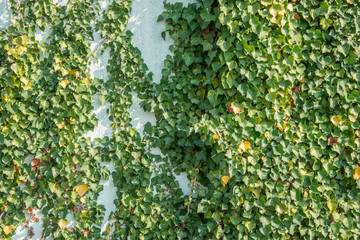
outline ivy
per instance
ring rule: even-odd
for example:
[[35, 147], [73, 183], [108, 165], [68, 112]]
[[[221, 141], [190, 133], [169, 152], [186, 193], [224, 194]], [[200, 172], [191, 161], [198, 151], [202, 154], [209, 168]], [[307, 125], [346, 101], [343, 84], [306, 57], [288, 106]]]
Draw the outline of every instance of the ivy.
[[[12, 25], [0, 31], [0, 177], [0, 239], [10, 239], [19, 226], [27, 229], [29, 239], [34, 234], [29, 222], [38, 222], [37, 211], [44, 214], [42, 239], [240, 239], [356, 239], [359, 234], [359, 137], [359, 51], [358, 20], [360, 13], [356, 1], [292, 1], [258, 0], [241, 1], [225, 0], [200, 0], [185, 7], [180, 3], [171, 4], [164, 2], [165, 10], [158, 18], [166, 23], [166, 31], [161, 36], [173, 38], [172, 54], [165, 59], [161, 82], [156, 84], [141, 57], [141, 52], [131, 44], [131, 32], [125, 31], [131, 9], [131, 1], [113, 0], [104, 11], [96, 0], [74, 0], [61, 7], [49, 0], [11, 0]], [[102, 104], [109, 103], [108, 115], [112, 122], [113, 136], [92, 140], [81, 137], [98, 124], [91, 103], [97, 94]], [[116, 211], [111, 213], [106, 231], [100, 231], [106, 209], [96, 201], [102, 188], [100, 181], [108, 179], [110, 174], [104, 163], [114, 163], [115, 170], [112, 174], [117, 196], [115, 201]], [[143, 136], [132, 127], [129, 111], [134, 93], [144, 111], [155, 112], [157, 125], [146, 124]], [[87, 66], [107, 49], [111, 51], [107, 68], [108, 80], [92, 78]], [[190, 194], [184, 196], [175, 177], [185, 171], [190, 182]], [[101, 34], [100, 44], [92, 52], [89, 45], [95, 31]], [[37, 41], [34, 34], [40, 31], [49, 32], [46, 42]], [[69, 226], [68, 215], [73, 215], [76, 224]], [[161, 151], [161, 155], [151, 153], [155, 147]]]

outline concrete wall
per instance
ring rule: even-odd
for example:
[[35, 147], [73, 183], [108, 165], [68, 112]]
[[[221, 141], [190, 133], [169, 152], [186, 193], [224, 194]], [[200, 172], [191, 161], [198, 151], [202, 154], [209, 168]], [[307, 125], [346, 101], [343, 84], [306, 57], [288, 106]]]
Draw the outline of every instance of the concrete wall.
[[[161, 37], [161, 32], [165, 30], [165, 24], [156, 22], [158, 17], [164, 10], [162, 0], [133, 0], [131, 16], [127, 29], [133, 32], [133, 44], [140, 49], [143, 58], [149, 69], [154, 75], [153, 80], [158, 83], [161, 78], [161, 71], [163, 67], [163, 62], [166, 57], [170, 53], [168, 49], [172, 42], [168, 38], [165, 42]], [[94, 96], [93, 101], [94, 111], [97, 115], [98, 119], [98, 126], [92, 131], [85, 134], [85, 137], [97, 138], [107, 136], [111, 137], [112, 134], [111, 123], [106, 112], [110, 104], [101, 105], [98, 100], [98, 96]], [[149, 121], [154, 125], [156, 121], [153, 113], [148, 113], [141, 110], [137, 103], [136, 93], [133, 93], [133, 104], [129, 110], [132, 118], [132, 125], [141, 132], [145, 124]], [[105, 205], [106, 210], [106, 214], [102, 229], [105, 230], [107, 217], [115, 208], [113, 202], [116, 197], [115, 190], [111, 176], [107, 182], [103, 181], [104, 190], [101, 193], [98, 199], [98, 203]], [[107, 80], [106, 66], [110, 56], [108, 50], [98, 57], [98, 62], [93, 62], [89, 67], [90, 74], [95, 77]], [[8, 8], [8, 0], [0, 0], [0, 28], [8, 27], [11, 23], [11, 13]], [[185, 195], [190, 194], [189, 181], [184, 173], [176, 177]], [[32, 222], [30, 225], [34, 228], [35, 236], [31, 239], [40, 239], [42, 230], [41, 214], [39, 214], [40, 221], [37, 223]], [[26, 232], [20, 227], [18, 227], [17, 234], [11, 239], [15, 240], [24, 239]], [[46, 41], [49, 31], [42, 32], [39, 30], [35, 37], [39, 41]], [[98, 46], [101, 39], [99, 34], [94, 32], [94, 41], [90, 43], [93, 50]], [[189, 3], [195, 2], [195, 0], [167, 0], [172, 3], [181, 2], [185, 5]], [[106, 9], [110, 0], [99, 0], [102, 8]], [[70, 214], [66, 217], [69, 221], [69, 227], [76, 222]], [[65, 5], [68, 0], [54, 0], [54, 2], [60, 5]], [[107, 164], [110, 171], [114, 171], [113, 164]], [[153, 149], [153, 153], [159, 153], [158, 149]]]

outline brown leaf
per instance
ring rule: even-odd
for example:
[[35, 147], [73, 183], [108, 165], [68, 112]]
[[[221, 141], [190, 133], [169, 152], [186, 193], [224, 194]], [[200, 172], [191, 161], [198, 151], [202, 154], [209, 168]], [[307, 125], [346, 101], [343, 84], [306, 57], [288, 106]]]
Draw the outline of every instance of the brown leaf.
[[297, 19], [295, 20], [299, 19], [300, 19], [300, 18], [299, 14], [296, 13], [295, 12], [292, 18], [293, 19]]
[[228, 113], [233, 113], [234, 111], [230, 103], [228, 106], [227, 104], [227, 109], [226, 109]]
[[38, 159], [32, 159], [31, 162], [31, 166], [34, 167], [35, 167], [39, 166], [40, 162], [40, 160]]
[[39, 222], [39, 218], [37, 217], [32, 217], [32, 220], [35, 222]]
[[87, 230], [83, 229], [82, 232], [84, 236], [84, 237], [88, 237], [89, 233], [90, 233], [89, 230]]
[[328, 139], [328, 145], [333, 146], [333, 145], [338, 143], [337, 139], [339, 138], [336, 137], [332, 137]]
[[294, 92], [298, 92], [296, 93], [300, 92], [300, 89], [301, 85], [299, 85], [293, 88], [292, 89], [293, 94]]
[[32, 230], [30, 230], [29, 235], [30, 239], [35, 235]]

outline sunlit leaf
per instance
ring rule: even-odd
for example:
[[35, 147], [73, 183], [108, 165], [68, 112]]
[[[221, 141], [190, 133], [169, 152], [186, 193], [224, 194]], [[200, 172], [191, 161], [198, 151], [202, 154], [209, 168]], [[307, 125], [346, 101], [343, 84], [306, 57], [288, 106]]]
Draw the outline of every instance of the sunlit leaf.
[[333, 200], [328, 200], [327, 203], [327, 205], [331, 213], [335, 211], [338, 205], [338, 202], [336, 200], [332, 199]]
[[8, 235], [9, 235], [14, 227], [14, 225], [7, 225], [9, 226], [5, 226], [4, 229], [3, 228], [5, 234]]
[[60, 82], [59, 81], [59, 85], [63, 87], [63, 88], [67, 88], [66, 87], [69, 83], [70, 82], [66, 79], [64, 80]]
[[79, 185], [75, 187], [74, 190], [78, 193], [80, 197], [84, 196], [87, 191], [88, 191], [88, 187], [85, 185]]
[[64, 229], [68, 223], [68, 220], [64, 219], [60, 219], [58, 222], [58, 226], [62, 229]]
[[246, 141], [242, 142], [239, 146], [239, 151], [245, 152], [249, 149], [250, 145], [250, 142]]
[[342, 117], [338, 115], [334, 116], [332, 116], [330, 120], [331, 120], [332, 123], [336, 126], [338, 126], [340, 123], [342, 119]]

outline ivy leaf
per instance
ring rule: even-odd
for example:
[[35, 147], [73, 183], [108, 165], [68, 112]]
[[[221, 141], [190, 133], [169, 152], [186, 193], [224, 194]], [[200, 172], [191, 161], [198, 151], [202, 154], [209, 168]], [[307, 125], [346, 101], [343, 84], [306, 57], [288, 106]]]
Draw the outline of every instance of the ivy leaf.
[[330, 213], [333, 213], [336, 209], [338, 205], [337, 201], [333, 199], [332, 200], [328, 200], [327, 203], [327, 205], [330, 211]]
[[70, 82], [66, 79], [64, 80], [60, 82], [59, 81], [59, 85], [63, 87], [63, 88], [67, 88], [66, 87], [69, 83]]
[[330, 120], [331, 120], [332, 123], [336, 126], [338, 126], [340, 123], [342, 119], [342, 117], [338, 115], [334, 116], [332, 116]]
[[360, 179], [360, 167], [357, 167], [355, 170], [355, 172], [353, 176], [354, 179], [356, 180]]
[[23, 73], [23, 69], [21, 65], [17, 62], [15, 63], [13, 63], [10, 67], [14, 72], [17, 76], [18, 75], [22, 76], [24, 72]]
[[272, 92], [268, 93], [265, 97], [265, 99], [271, 102], [274, 102], [275, 98], [276, 100], [276, 95], [278, 95], [274, 92]]
[[271, 0], [261, 0], [261, 4], [265, 6], [267, 6], [271, 5], [273, 1]]
[[5, 226], [4, 229], [3, 228], [5, 234], [8, 235], [9, 235], [14, 227], [14, 225], [7, 225], [9, 226]]
[[4, 209], [7, 204], [8, 203], [4, 203], [1, 208], [0, 210], [3, 211]]
[[328, 145], [333, 146], [333, 145], [338, 143], [337, 139], [339, 138], [335, 137], [330, 137], [332, 138], [328, 138]]
[[227, 105], [227, 112], [230, 113], [234, 113], [235, 115], [240, 113], [241, 110], [238, 106], [237, 108], [237, 104], [233, 102], [231, 104]]
[[79, 185], [75, 187], [74, 190], [75, 191], [79, 194], [80, 197], [84, 196], [87, 191], [88, 191], [88, 187], [85, 185]]
[[68, 220], [64, 219], [60, 219], [58, 222], [58, 226], [62, 229], [64, 229], [68, 223]]
[[213, 137], [214, 140], [218, 140], [219, 139], [219, 135], [218, 134], [214, 134]]
[[246, 141], [242, 142], [239, 146], [238, 150], [240, 151], [241, 149], [242, 152], [246, 152], [249, 148], [250, 146], [250, 142]]
[[221, 179], [221, 184], [225, 187], [227, 184], [230, 178], [230, 177], [225, 175], [225, 177], [224, 175]]

